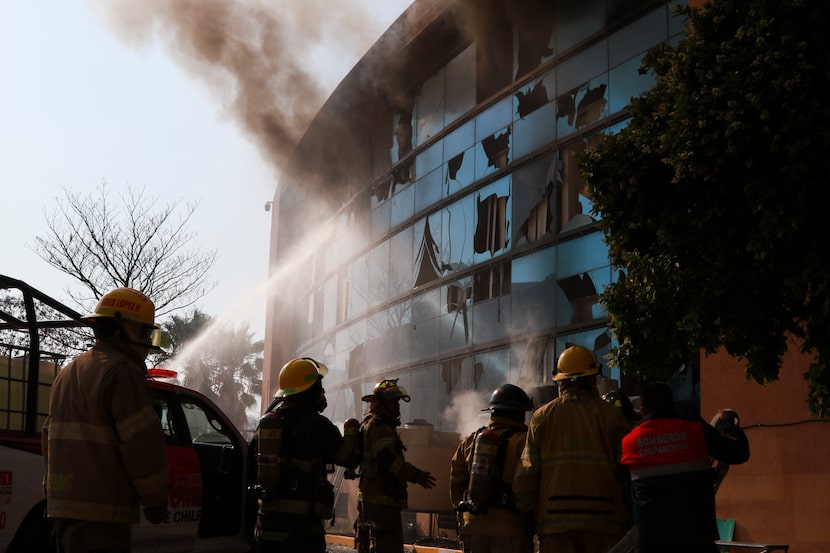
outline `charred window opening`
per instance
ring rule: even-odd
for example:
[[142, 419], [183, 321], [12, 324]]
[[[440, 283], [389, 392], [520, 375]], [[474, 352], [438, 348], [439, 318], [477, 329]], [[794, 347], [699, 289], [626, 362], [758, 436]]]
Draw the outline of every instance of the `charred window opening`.
[[593, 123], [601, 118], [607, 104], [605, 97], [607, 86], [604, 82], [592, 88], [587, 83], [560, 95], [557, 99], [557, 110], [559, 118], [567, 117], [567, 126], [573, 126], [577, 129], [583, 128]]
[[507, 247], [509, 240], [509, 224], [507, 216], [507, 206], [509, 197], [492, 194], [483, 200], [477, 197], [477, 211], [478, 217], [474, 240], [474, 252], [479, 253], [488, 252], [492, 254]]
[[412, 167], [413, 163], [411, 158], [403, 161], [411, 152], [413, 147], [413, 138], [412, 111], [409, 109], [396, 112], [394, 116], [394, 144], [392, 152], [392, 160], [395, 165], [392, 171], [392, 186], [409, 183], [412, 179]]
[[508, 262], [495, 265], [476, 272], [473, 276], [473, 303], [479, 303], [491, 299], [504, 296], [510, 294], [511, 286], [511, 264]]
[[547, 90], [542, 81], [540, 81], [528, 92], [521, 91], [517, 92], [515, 96], [518, 102], [517, 113], [522, 119], [534, 111], [546, 105], [549, 101]]
[[461, 168], [463, 164], [464, 156], [464, 151], [450, 160], [447, 165], [448, 173], [448, 179], [453, 180], [457, 180], [458, 173]]
[[537, 204], [531, 210], [529, 217], [522, 226], [521, 233], [529, 243], [533, 243], [551, 232], [553, 220], [552, 211], [550, 205], [550, 201], [554, 191], [554, 184], [553, 180], [549, 180], [546, 186], [545, 191]]
[[557, 280], [558, 285], [567, 298], [569, 303], [573, 310], [571, 321], [572, 324], [590, 321], [593, 319], [592, 308], [597, 302], [598, 296], [595, 285], [588, 273], [580, 274]]
[[517, 68], [515, 76], [517, 80], [537, 67], [547, 58], [553, 55], [555, 50], [551, 47], [554, 25], [554, 3], [547, 0], [538, 0], [530, 2], [510, 2], [509, 9], [513, 10], [517, 29]]
[[488, 158], [488, 167], [492, 167], [496, 169], [501, 169], [507, 166], [509, 162], [509, 154], [511, 130], [508, 127], [502, 134], [490, 136], [482, 140], [482, 147]]

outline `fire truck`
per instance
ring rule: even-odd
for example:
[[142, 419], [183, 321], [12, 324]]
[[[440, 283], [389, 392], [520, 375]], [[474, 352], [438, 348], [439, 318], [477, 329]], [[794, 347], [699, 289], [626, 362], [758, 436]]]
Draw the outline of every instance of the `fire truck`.
[[[133, 552], [245, 552], [251, 549], [255, 502], [247, 491], [252, 473], [247, 442], [231, 422], [211, 400], [199, 393], [171, 382], [175, 374], [165, 370], [149, 370], [147, 379], [165, 438], [170, 480], [167, 521], [153, 526], [143, 516], [133, 532]], [[40, 430], [46, 417], [51, 383], [65, 360], [65, 356], [44, 351], [40, 341], [50, 330], [85, 327], [80, 314], [21, 281], [0, 275], [0, 301], [0, 326], [0, 336], [19, 335], [15, 343], [0, 343], [0, 553], [46, 553], [55, 551], [50, 541], [51, 527], [44, 515], [45, 503], [42, 484], [45, 466], [41, 454]], [[10, 304], [17, 306], [15, 310], [5, 309]]]

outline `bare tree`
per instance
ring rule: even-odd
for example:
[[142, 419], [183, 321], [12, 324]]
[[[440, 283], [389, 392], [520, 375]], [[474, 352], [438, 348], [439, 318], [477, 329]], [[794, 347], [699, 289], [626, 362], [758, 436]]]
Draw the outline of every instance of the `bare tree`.
[[93, 193], [82, 195], [64, 188], [64, 198], [56, 198], [55, 207], [43, 210], [49, 230], [46, 235], [36, 237], [35, 253], [51, 265], [78, 280], [86, 290], [80, 291], [67, 289], [66, 293], [81, 307], [90, 308], [105, 292], [118, 287], [131, 287], [146, 293], [155, 303], [157, 317], [192, 305], [217, 285], [207, 277], [216, 257], [215, 250], [204, 252], [197, 249], [187, 250], [195, 234], [187, 230], [187, 225], [200, 202], [186, 203], [180, 211], [180, 200], [161, 206], [157, 197], [147, 198], [144, 188], [128, 187], [117, 202], [111, 200], [106, 180]]

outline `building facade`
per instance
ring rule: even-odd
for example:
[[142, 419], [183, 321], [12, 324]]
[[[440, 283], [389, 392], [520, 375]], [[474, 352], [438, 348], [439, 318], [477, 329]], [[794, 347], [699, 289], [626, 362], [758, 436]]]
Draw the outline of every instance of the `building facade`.
[[[449, 415], [458, 400], [471, 397], [483, 404], [495, 388], [507, 382], [521, 386], [542, 400], [550, 388], [556, 358], [572, 343], [592, 349], [601, 360], [615, 344], [597, 296], [616, 276], [578, 169], [578, 156], [626, 124], [628, 101], [650, 87], [651, 77], [637, 73], [644, 54], [653, 45], [682, 39], [683, 23], [666, 0], [417, 0], [344, 79], [315, 118], [282, 174], [274, 197], [264, 383], [266, 397], [277, 390], [277, 370], [290, 358], [309, 355], [331, 368], [325, 382], [331, 419], [338, 421], [363, 414], [362, 396], [381, 378], [399, 378], [413, 398], [403, 406], [402, 420], [430, 425], [437, 434], [470, 431]], [[694, 396], [695, 373], [677, 388], [681, 398]], [[622, 384], [617, 370], [603, 367], [603, 375], [611, 387]]]

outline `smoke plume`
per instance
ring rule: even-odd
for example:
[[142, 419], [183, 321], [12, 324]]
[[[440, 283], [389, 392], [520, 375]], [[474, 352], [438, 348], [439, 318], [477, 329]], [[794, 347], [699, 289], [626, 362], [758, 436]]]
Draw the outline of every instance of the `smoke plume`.
[[364, 2], [309, 0], [277, 2], [261, 0], [97, 0], [96, 5], [122, 41], [134, 46], [143, 46], [157, 41], [181, 67], [205, 83], [222, 103], [224, 110], [242, 125], [277, 174], [329, 93], [346, 72], [384, 30], [370, 13], [365, 13]]

